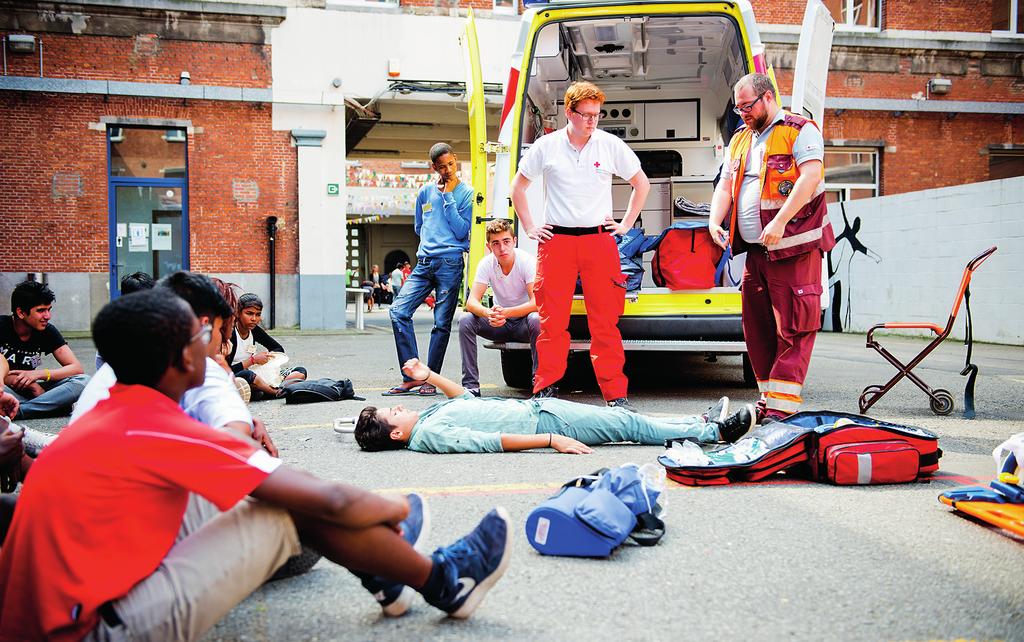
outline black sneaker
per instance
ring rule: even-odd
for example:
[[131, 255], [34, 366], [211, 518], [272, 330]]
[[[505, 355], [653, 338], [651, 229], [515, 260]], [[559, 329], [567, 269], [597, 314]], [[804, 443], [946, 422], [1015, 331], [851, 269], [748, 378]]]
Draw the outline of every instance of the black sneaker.
[[723, 422], [729, 415], [730, 400], [727, 396], [723, 396], [714, 404], [707, 409], [702, 415], [705, 422]]
[[[408, 586], [377, 576], [370, 576], [357, 573], [363, 585], [375, 598], [386, 616], [395, 617], [403, 615], [410, 607], [416, 592]], [[422, 497], [414, 492], [406, 496], [410, 509], [407, 518], [400, 523], [402, 535], [411, 546], [418, 550], [421, 543], [425, 540], [430, 528], [430, 517], [427, 505]]]
[[559, 390], [556, 385], [552, 384], [533, 394], [531, 398], [532, 400], [536, 400], [550, 398], [558, 398], [559, 394]]
[[617, 408], [621, 408], [630, 412], [636, 413], [637, 411], [634, 406], [630, 403], [627, 397], [621, 397], [607, 402], [607, 407]]
[[450, 546], [439, 548], [432, 554], [432, 561], [442, 569], [447, 583], [441, 595], [428, 601], [434, 606], [448, 613], [451, 617], [463, 619], [470, 617], [488, 592], [503, 574], [509, 565], [512, 537], [507, 510], [499, 507], [489, 512], [471, 533]]
[[740, 410], [734, 413], [721, 422], [710, 422], [718, 425], [720, 440], [732, 443], [738, 440], [754, 426], [756, 414], [753, 404], [745, 404]]
[[478, 398], [481, 397], [481, 393], [479, 389], [468, 389], [467, 387], [466, 391], [473, 395], [473, 396]]

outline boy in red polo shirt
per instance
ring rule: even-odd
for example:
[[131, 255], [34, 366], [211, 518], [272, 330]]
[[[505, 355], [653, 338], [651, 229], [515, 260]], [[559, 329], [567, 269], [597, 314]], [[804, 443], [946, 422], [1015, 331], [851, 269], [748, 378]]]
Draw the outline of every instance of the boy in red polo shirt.
[[[0, 640], [197, 639], [299, 551], [300, 540], [357, 574], [389, 615], [399, 615], [409, 608], [413, 589], [453, 617], [468, 617], [507, 567], [511, 535], [504, 509], [492, 510], [470, 535], [426, 558], [413, 549], [424, 538], [428, 523], [425, 506], [418, 495], [392, 501], [352, 487], [328, 482], [283, 465], [253, 441], [205, 426], [184, 414], [178, 403], [184, 391], [203, 383], [211, 326], [201, 325], [183, 299], [152, 290], [123, 297], [105, 306], [93, 322], [93, 336], [102, 358], [114, 369], [118, 380], [109, 397], [59, 435], [30, 468], [0, 555]], [[225, 511], [209, 517], [188, 499], [193, 492]]]

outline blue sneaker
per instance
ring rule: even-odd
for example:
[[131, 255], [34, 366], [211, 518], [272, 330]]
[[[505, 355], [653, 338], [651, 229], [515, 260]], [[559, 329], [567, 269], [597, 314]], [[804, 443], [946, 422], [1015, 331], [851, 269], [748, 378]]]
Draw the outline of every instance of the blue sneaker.
[[508, 513], [504, 508], [498, 507], [488, 513], [471, 533], [447, 547], [438, 548], [432, 555], [432, 561], [443, 569], [448, 584], [439, 597], [428, 602], [455, 618], [468, 618], [475, 610], [488, 592], [505, 572], [509, 563], [512, 539]]
[[[374, 597], [380, 605], [385, 615], [392, 617], [401, 616], [409, 610], [416, 593], [411, 587], [377, 576], [370, 576], [356, 573], [363, 585]], [[410, 510], [406, 519], [400, 523], [403, 538], [415, 549], [422, 552], [420, 547], [427, 537], [430, 526], [430, 517], [427, 505], [423, 497], [415, 493], [406, 495]]]

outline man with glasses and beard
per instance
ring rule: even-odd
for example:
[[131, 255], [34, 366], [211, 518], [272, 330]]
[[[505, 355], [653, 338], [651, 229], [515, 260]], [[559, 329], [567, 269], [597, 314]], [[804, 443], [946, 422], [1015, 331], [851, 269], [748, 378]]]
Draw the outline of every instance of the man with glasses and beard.
[[[714, 241], [724, 249], [731, 242], [733, 254], [748, 253], [742, 281], [742, 323], [749, 356], [762, 395], [757, 407], [759, 421], [777, 420], [797, 411], [802, 403], [801, 395], [816, 334], [821, 326], [820, 296], [822, 292], [821, 271], [823, 254], [836, 244], [827, 213], [823, 181], [823, 137], [816, 122], [779, 108], [771, 79], [755, 72], [740, 79], [734, 87], [735, 111], [744, 122], [733, 136], [711, 204], [709, 231]], [[722, 227], [726, 217], [730, 216], [729, 233]]]

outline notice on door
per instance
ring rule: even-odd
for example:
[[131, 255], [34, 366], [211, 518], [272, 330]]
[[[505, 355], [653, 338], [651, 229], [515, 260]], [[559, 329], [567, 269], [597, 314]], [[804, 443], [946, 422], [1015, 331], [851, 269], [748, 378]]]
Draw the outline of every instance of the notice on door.
[[172, 250], [172, 224], [159, 224], [155, 223], [151, 225], [152, 231], [152, 248], [154, 251], [163, 250]]
[[149, 251], [149, 241], [150, 225], [143, 223], [129, 223], [129, 252], [145, 252]]

